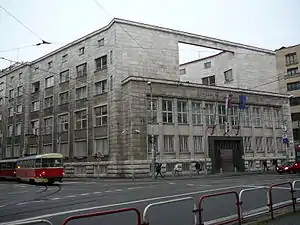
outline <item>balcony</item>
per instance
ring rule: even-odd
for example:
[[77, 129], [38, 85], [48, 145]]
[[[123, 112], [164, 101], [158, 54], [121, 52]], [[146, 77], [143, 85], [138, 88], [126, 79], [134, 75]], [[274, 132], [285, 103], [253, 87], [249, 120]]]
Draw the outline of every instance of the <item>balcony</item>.
[[293, 60], [295, 61], [286, 62], [286, 66], [288, 66], [295, 65], [299, 63], [298, 60]]

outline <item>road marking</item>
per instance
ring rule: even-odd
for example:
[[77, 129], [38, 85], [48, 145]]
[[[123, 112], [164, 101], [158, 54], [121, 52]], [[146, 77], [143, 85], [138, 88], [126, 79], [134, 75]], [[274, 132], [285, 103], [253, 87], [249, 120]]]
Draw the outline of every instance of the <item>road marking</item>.
[[28, 202], [22, 202], [20, 203], [15, 204], [17, 205], [24, 205], [30, 203]]
[[114, 191], [119, 192], [124, 191], [121, 189], [117, 189]]
[[187, 186], [196, 186], [193, 184], [187, 184]]
[[6, 194], [19, 194], [28, 193], [30, 191], [18, 191], [14, 192], [9, 192]]
[[108, 191], [104, 191], [107, 193], [113, 192], [110, 190], [106, 190]]
[[[43, 200], [38, 200], [36, 201], [32, 201], [32, 203], [37, 203], [45, 201]], [[29, 203], [30, 203], [30, 202], [29, 201]]]
[[172, 182], [169, 182], [169, 184], [174, 185], [176, 183]]
[[93, 192], [93, 194], [101, 194], [103, 192]]
[[103, 205], [86, 208], [84, 208], [72, 210], [60, 212], [42, 215], [25, 219], [12, 221], [1, 223], [0, 224], [1, 225], [13, 225], [13, 224], [27, 221], [47, 218], [55, 216], [59, 216], [74, 213], [82, 212], [92, 210], [115, 207], [117, 206], [121, 206], [140, 203], [152, 201], [165, 199], [172, 198], [179, 198], [185, 196], [198, 194], [203, 193], [215, 192], [220, 191], [231, 189], [234, 189], [244, 187], [240, 185], [236, 186], [231, 186], [214, 189], [197, 191], [193, 192], [177, 194], [173, 195], [156, 197], [152, 198], [141, 199], [132, 201], [117, 203], [115, 203], [107, 205]]
[[0, 205], [0, 208], [8, 206], [6, 205]]
[[89, 193], [84, 193], [79, 195], [84, 196], [91, 194]]
[[73, 198], [77, 196], [74, 195], [70, 195], [68, 196], [64, 197], [66, 198]]
[[57, 198], [59, 197], [50, 199], [51, 200], [58, 200], [62, 198]]

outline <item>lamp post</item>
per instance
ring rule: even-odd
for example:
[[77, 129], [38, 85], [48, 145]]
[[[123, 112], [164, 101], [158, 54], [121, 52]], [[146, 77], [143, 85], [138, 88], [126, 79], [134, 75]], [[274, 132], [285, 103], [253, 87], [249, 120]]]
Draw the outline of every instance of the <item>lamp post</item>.
[[150, 96], [151, 108], [150, 106], [151, 114], [151, 145], [152, 161], [152, 179], [155, 179], [155, 169], [156, 157], [156, 153], [154, 147], [154, 123], [153, 119], [154, 115], [153, 106], [153, 99], [152, 86], [150, 81], [149, 80], [147, 84], [148, 84], [150, 88]]

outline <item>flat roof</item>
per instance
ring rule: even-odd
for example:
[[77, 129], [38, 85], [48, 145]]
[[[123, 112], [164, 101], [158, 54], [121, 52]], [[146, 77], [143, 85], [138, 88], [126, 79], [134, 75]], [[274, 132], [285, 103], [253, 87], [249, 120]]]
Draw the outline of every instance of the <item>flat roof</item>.
[[149, 81], [154, 83], [172, 85], [180, 85], [185, 87], [204, 88], [214, 90], [226, 91], [235, 92], [240, 92], [244, 93], [251, 94], [263, 95], [272, 97], [289, 98], [290, 98], [290, 95], [263, 91], [254, 90], [238, 88], [234, 88], [219, 86], [211, 86], [197, 83], [187, 82], [178, 81], [165, 79], [159, 79], [143, 77], [131, 76], [122, 80], [122, 85], [123, 85], [131, 81], [142, 82], [149, 82]]

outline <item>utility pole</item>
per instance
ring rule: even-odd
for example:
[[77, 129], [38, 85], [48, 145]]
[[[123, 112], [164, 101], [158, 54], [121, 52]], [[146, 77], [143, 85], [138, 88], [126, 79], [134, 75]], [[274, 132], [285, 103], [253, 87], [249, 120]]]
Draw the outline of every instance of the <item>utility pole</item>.
[[152, 179], [155, 179], [155, 169], [156, 157], [156, 153], [154, 147], [154, 124], [153, 117], [154, 119], [153, 102], [153, 96], [151, 83], [149, 80], [148, 84], [150, 88], [150, 96], [151, 108], [150, 106], [151, 114], [151, 144], [152, 160]]

